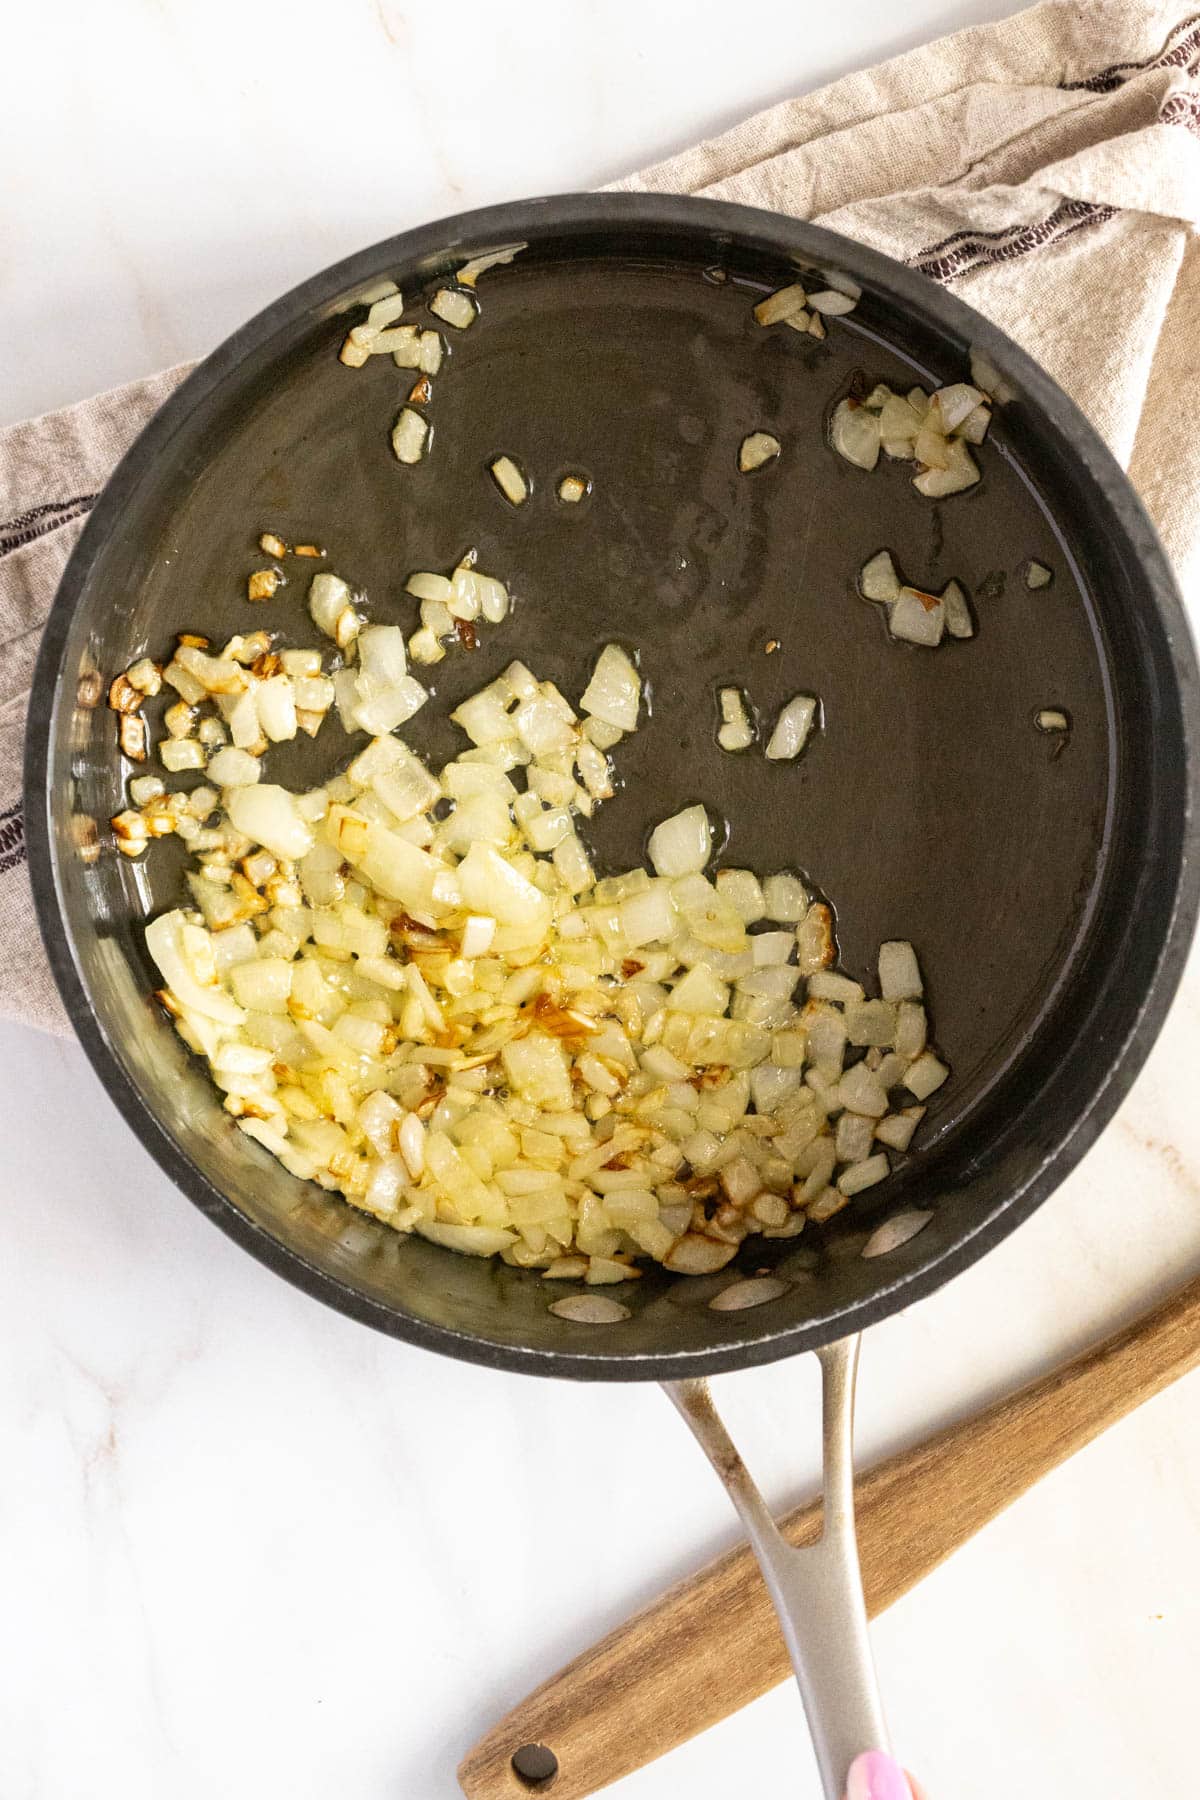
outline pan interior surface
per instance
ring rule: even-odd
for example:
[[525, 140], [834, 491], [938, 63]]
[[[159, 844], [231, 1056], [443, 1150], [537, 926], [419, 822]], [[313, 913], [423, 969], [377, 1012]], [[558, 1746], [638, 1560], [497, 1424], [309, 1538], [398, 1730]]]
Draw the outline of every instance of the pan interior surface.
[[[1173, 874], [1154, 833], [1181, 810], [1180, 701], [1143, 551], [1113, 522], [1101, 473], [1028, 394], [997, 412], [976, 488], [935, 504], [915, 494], [909, 463], [852, 468], [828, 444], [830, 407], [856, 383], [930, 386], [971, 377], [962, 324], [902, 303], [843, 245], [864, 298], [822, 341], [752, 320], [753, 301], [796, 275], [779, 248], [735, 231], [554, 228], [548, 218], [516, 261], [479, 278], [480, 320], [459, 334], [434, 385], [432, 448], [415, 468], [396, 463], [388, 438], [413, 377], [382, 355], [355, 372], [336, 361], [351, 297], [371, 276], [395, 275], [408, 297], [475, 248], [398, 263], [385, 246], [280, 303], [202, 370], [123, 466], [79, 550], [57, 616], [57, 696], [46, 729], [45, 831], [58, 895], [41, 906], [63, 916], [71, 951], [56, 958], [69, 1001], [86, 994], [88, 1047], [145, 1140], [195, 1200], [280, 1271], [383, 1329], [478, 1358], [559, 1373], [662, 1375], [784, 1353], [898, 1304], [976, 1254], [1022, 1197], [1027, 1211], [1119, 1061], [1159, 969], [1168, 921], [1132, 933], [1130, 908], [1162, 913]], [[314, 643], [301, 564], [266, 607], [244, 598], [260, 532], [320, 543], [379, 623], [416, 624], [407, 575], [451, 566], [470, 545], [516, 596], [511, 618], [429, 672], [435, 699], [403, 733], [436, 767], [463, 746], [446, 713], [517, 657], [576, 697], [605, 641], [637, 649], [652, 715], [614, 754], [621, 789], [585, 830], [600, 873], [634, 866], [657, 819], [699, 799], [728, 823], [722, 866], [797, 870], [835, 907], [841, 967], [873, 989], [878, 943], [909, 937], [920, 955], [936, 1043], [952, 1067], [906, 1160], [829, 1226], [784, 1243], [750, 1239], [733, 1268], [703, 1283], [648, 1273], [614, 1291], [632, 1317], [606, 1330], [555, 1319], [546, 1307], [564, 1288], [403, 1238], [289, 1175], [232, 1127], [201, 1068], [148, 997], [156, 981], [141, 940], [146, 914], [179, 901], [182, 861], [173, 840], [134, 864], [105, 848], [95, 862], [79, 858], [80, 818], [104, 822], [124, 804], [112, 713], [75, 703], [90, 670], [109, 677], [145, 652], [162, 658], [181, 629], [221, 636], [266, 626], [291, 643]], [[890, 639], [883, 609], [858, 597], [858, 569], [884, 546], [913, 585], [936, 591], [956, 577], [970, 594], [978, 635], [928, 652]], [[717, 688], [745, 688], [765, 725], [797, 691], [820, 696], [823, 726], [795, 765], [717, 749]], [[328, 778], [354, 748], [332, 719], [316, 740], [271, 749], [271, 778], [296, 787]], [[738, 1273], [778, 1267], [788, 1292], [752, 1313], [712, 1311], [706, 1302]], [[889, 1257], [863, 1261], [862, 1243], [883, 1217], [913, 1207], [933, 1212], [926, 1229]], [[507, 452], [532, 478], [531, 500], [514, 509], [486, 473]], [[780, 458], [747, 477], [736, 466], [740, 440], [759, 428], [781, 439]], [[1070, 717], [1066, 739], [1038, 730], [1036, 713], [1053, 706]], [[592, 484], [577, 507], [555, 498], [567, 472]], [[1053, 572], [1046, 588], [1025, 585], [1031, 559]]]

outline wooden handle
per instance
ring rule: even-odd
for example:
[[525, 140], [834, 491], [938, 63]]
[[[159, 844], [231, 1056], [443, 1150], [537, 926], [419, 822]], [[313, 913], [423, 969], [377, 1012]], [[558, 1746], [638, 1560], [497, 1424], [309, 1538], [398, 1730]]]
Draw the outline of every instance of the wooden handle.
[[[753, 1556], [741, 1545], [679, 1584], [578, 1658], [516, 1707], [467, 1754], [457, 1774], [468, 1800], [513, 1800], [553, 1789], [553, 1800], [581, 1800], [718, 1722], [785, 1679], [791, 1671], [777, 1623]], [[877, 1616], [1045, 1475], [1110, 1426], [1200, 1362], [1200, 1280], [1195, 1280], [1147, 1315], [1071, 1362], [976, 1415], [889, 1459], [857, 1479], [856, 1502], [862, 1574], [869, 1613]], [[554, 1781], [520, 1778], [511, 1762], [520, 1746], [549, 1746], [559, 1763]], [[790, 1512], [782, 1526], [793, 1543], [811, 1542], [820, 1532], [820, 1508], [817, 1502]]]

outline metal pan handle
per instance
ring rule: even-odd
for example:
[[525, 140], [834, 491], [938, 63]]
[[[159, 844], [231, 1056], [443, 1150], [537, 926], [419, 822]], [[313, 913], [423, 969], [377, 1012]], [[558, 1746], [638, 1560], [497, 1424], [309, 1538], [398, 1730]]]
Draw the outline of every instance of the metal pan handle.
[[823, 1530], [817, 1542], [797, 1549], [784, 1539], [716, 1411], [706, 1380], [685, 1380], [663, 1385], [716, 1470], [741, 1518], [776, 1609], [804, 1705], [827, 1800], [843, 1800], [849, 1765], [861, 1751], [890, 1749], [870, 1646], [854, 1529], [852, 1440], [855, 1378], [860, 1340], [856, 1335], [817, 1352], [822, 1366], [823, 1461]]

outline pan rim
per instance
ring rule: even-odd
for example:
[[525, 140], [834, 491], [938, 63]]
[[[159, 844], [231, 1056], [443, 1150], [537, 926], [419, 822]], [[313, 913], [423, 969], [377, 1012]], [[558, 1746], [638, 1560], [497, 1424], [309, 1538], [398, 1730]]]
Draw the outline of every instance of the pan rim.
[[[668, 1380], [760, 1365], [849, 1335], [928, 1295], [970, 1266], [1032, 1214], [1082, 1158], [1111, 1118], [1150, 1053], [1178, 987], [1200, 904], [1200, 766], [1200, 679], [1181, 596], [1154, 527], [1123, 472], [1083, 414], [1032, 358], [963, 301], [899, 262], [826, 230], [773, 212], [687, 196], [608, 193], [550, 195], [473, 210], [384, 239], [330, 266], [273, 301], [203, 359], [147, 425], [110, 477], [72, 553], [48, 616], [31, 691], [24, 796], [30, 879], [49, 964], [73, 1027], [107, 1094], [165, 1174], [211, 1220], [274, 1273], [354, 1319], [414, 1345], [495, 1369], [573, 1379]], [[781, 259], [799, 258], [860, 271], [900, 305], [979, 347], [1019, 377], [1022, 394], [1071, 441], [1082, 466], [1104, 496], [1152, 585], [1177, 686], [1185, 763], [1179, 870], [1150, 981], [1120, 1041], [1110, 1049], [1087, 1104], [1044, 1154], [1032, 1176], [975, 1227], [877, 1287], [870, 1297], [784, 1327], [699, 1351], [632, 1352], [555, 1350], [500, 1343], [401, 1313], [312, 1264], [236, 1208], [157, 1122], [89, 996], [67, 925], [49, 802], [49, 762], [63, 693], [62, 662], [70, 626], [97, 556], [151, 463], [168, 454], [174, 433], [191, 412], [234, 374], [249, 352], [381, 269], [451, 256], [463, 245], [617, 229], [722, 237]]]

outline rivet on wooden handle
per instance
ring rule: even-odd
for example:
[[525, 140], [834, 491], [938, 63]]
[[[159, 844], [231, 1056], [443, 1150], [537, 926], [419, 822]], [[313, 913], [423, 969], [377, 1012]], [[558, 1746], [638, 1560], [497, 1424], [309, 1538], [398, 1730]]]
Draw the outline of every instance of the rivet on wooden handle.
[[[749, 1549], [739, 1546], [683, 1582], [592, 1647], [513, 1709], [465, 1757], [457, 1775], [468, 1800], [524, 1800], [538, 1792], [560, 1800], [582, 1800], [721, 1720], [788, 1677], [790, 1670], [773, 1611]], [[868, 1472], [855, 1484], [860, 1551], [868, 1611], [877, 1616], [1046, 1474], [1122, 1417], [1200, 1362], [1200, 1284], [1198, 1279], [1141, 1319], [1046, 1377]], [[512, 1766], [513, 1754], [525, 1745], [546, 1745], [559, 1764], [554, 1777], [523, 1779]], [[809, 1542], [819, 1532], [819, 1510], [812, 1504], [788, 1515], [783, 1527], [793, 1542]]]

